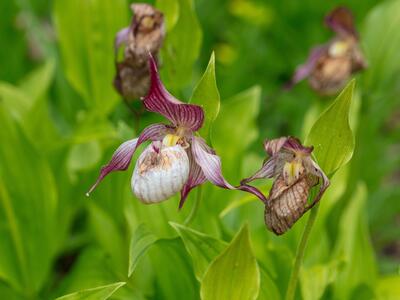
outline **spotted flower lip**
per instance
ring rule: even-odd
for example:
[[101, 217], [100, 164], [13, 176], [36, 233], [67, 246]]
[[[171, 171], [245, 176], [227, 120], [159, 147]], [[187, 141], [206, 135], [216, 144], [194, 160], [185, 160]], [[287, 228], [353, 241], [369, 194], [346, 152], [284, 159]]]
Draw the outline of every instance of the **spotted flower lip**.
[[307, 78], [311, 87], [317, 92], [322, 95], [331, 95], [337, 93], [347, 82], [352, 74], [357, 72], [366, 68], [367, 64], [360, 48], [359, 43], [359, 36], [354, 24], [354, 20], [351, 11], [345, 7], [338, 7], [328, 14], [325, 19], [325, 23], [336, 35], [326, 44], [316, 46], [311, 49], [308, 59], [305, 63], [297, 67], [290, 81], [285, 87], [289, 89], [299, 82]]
[[[171, 95], [166, 89], [159, 78], [156, 62], [149, 52], [149, 63], [151, 83], [149, 93], [142, 100], [145, 107], [148, 111], [157, 113], [163, 116], [169, 120], [172, 124], [153, 124], [144, 129], [139, 137], [125, 142], [118, 147], [108, 164], [102, 167], [99, 175], [95, 183], [90, 189], [87, 194], [88, 196], [110, 172], [126, 170], [129, 166], [133, 155], [136, 149], [144, 142], [149, 141], [160, 144], [181, 145], [186, 152], [189, 163], [189, 173], [186, 181], [183, 185], [180, 192], [181, 196], [179, 207], [182, 207], [189, 193], [192, 189], [208, 180], [215, 185], [227, 189], [238, 190], [242, 190], [253, 194], [265, 202], [265, 197], [258, 189], [247, 185], [233, 186], [222, 176], [221, 162], [220, 158], [211, 147], [206, 144], [205, 140], [197, 135], [196, 131], [202, 127], [204, 120], [204, 111], [200, 106], [192, 104], [187, 104], [180, 101]], [[157, 185], [151, 188], [157, 188]]]
[[[291, 137], [282, 137], [280, 138], [266, 141], [264, 145], [265, 150], [270, 157], [256, 173], [250, 177], [242, 180], [241, 184], [246, 185], [256, 179], [270, 178], [274, 178], [274, 182], [269, 195], [265, 202], [265, 221], [268, 229], [279, 235], [287, 231], [302, 215], [319, 202], [322, 196], [330, 184], [329, 180], [317, 163], [310, 157], [314, 147], [304, 147], [297, 138]], [[309, 205], [307, 202], [312, 187], [318, 184], [319, 180], [322, 180], [319, 191]]]

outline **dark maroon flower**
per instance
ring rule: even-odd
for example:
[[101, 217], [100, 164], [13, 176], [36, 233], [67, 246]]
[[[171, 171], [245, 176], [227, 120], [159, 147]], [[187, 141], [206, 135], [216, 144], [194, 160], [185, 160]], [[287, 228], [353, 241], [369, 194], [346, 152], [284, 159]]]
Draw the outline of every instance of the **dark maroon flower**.
[[350, 11], [344, 7], [339, 7], [334, 10], [326, 17], [325, 22], [328, 27], [337, 34], [326, 44], [314, 47], [311, 51], [306, 63], [297, 68], [288, 86], [289, 88], [300, 81], [307, 78], [311, 87], [320, 94], [325, 95], [331, 95], [336, 93], [341, 90], [348, 81], [352, 74], [366, 68], [366, 63], [359, 46], [359, 37], [354, 25], [353, 17]]
[[228, 189], [238, 189], [252, 193], [265, 202], [265, 196], [255, 188], [247, 185], [235, 187], [228, 183], [222, 175], [221, 160], [214, 150], [208, 146], [202, 138], [195, 133], [203, 126], [204, 112], [201, 106], [183, 103], [172, 96], [165, 88], [160, 80], [154, 59], [150, 56], [149, 62], [150, 66], [151, 82], [150, 90], [147, 96], [143, 98], [143, 104], [148, 111], [159, 113], [168, 119], [172, 124], [153, 124], [144, 129], [138, 138], [124, 142], [115, 152], [110, 162], [102, 168], [99, 177], [88, 193], [92, 192], [104, 177], [114, 171], [127, 170], [134, 152], [140, 144], [148, 140], [153, 141], [143, 152], [138, 159], [132, 176], [131, 185], [133, 193], [144, 203], [156, 203], [166, 200], [180, 190], [181, 195], [180, 208], [183, 205], [190, 191], [207, 180], [220, 187]]
[[[127, 100], [134, 100], [146, 95], [149, 89], [150, 83], [150, 76], [147, 63], [149, 51], [156, 58], [162, 45], [165, 35], [164, 21], [163, 14], [158, 10], [148, 4], [142, 4], [132, 4], [131, 9], [134, 14], [130, 26], [119, 31], [116, 36], [115, 43], [116, 69], [117, 72], [114, 81], [114, 85], [120, 94]], [[118, 62], [118, 51], [121, 46], [124, 46], [124, 59]]]
[[[278, 235], [282, 234], [292, 227], [293, 224], [306, 212], [318, 202], [329, 185], [329, 180], [318, 165], [312, 160], [311, 155], [314, 147], [306, 147], [302, 145], [298, 139], [291, 137], [284, 137], [277, 139], [265, 141], [265, 150], [270, 157], [254, 175], [241, 181], [243, 186], [256, 179], [267, 178], [275, 178], [274, 182], [268, 198], [265, 202], [265, 221], [268, 228]], [[318, 184], [320, 178], [322, 181], [319, 192], [309, 205], [307, 202], [311, 188]]]

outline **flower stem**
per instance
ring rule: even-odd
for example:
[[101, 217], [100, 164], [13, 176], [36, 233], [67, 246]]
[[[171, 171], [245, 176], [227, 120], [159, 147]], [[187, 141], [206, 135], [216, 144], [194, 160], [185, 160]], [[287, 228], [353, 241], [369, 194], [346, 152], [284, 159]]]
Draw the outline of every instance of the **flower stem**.
[[305, 250], [310, 234], [312, 228], [315, 222], [316, 217], [318, 212], [318, 204], [313, 208], [312, 208], [306, 225], [305, 226], [301, 240], [297, 250], [294, 265], [290, 278], [286, 294], [285, 300], [293, 300], [295, 297], [296, 288], [300, 270], [301, 265]]
[[193, 220], [196, 214], [199, 207], [200, 202], [202, 198], [202, 186], [199, 186], [197, 189], [196, 198], [189, 215], [187, 217], [184, 222], [184, 225], [189, 225]]

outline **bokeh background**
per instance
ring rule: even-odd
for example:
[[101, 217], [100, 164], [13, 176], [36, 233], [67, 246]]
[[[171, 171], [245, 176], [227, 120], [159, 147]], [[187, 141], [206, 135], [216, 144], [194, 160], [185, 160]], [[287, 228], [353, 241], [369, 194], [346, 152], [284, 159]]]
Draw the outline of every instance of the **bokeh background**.
[[[0, 6], [0, 299], [52, 299], [72, 292], [126, 281], [109, 299], [199, 299], [200, 284], [196, 277], [195, 255], [189, 251], [181, 233], [170, 222], [182, 224], [217, 239], [222, 246], [229, 242], [243, 224], [249, 223], [252, 249], [261, 271], [260, 299], [280, 299], [284, 297], [296, 251], [307, 217], [303, 217], [290, 232], [281, 237], [274, 236], [264, 225], [262, 202], [238, 191], [223, 191], [207, 183], [203, 189], [202, 201], [196, 202], [196, 191], [192, 192], [184, 208], [178, 212], [178, 196], [156, 206], [145, 206], [131, 195], [129, 184], [132, 170], [110, 175], [89, 198], [84, 195], [95, 179], [99, 170], [120, 143], [137, 135], [134, 118], [112, 85], [115, 70], [113, 42], [115, 33], [130, 22], [129, 0], [1, 0]], [[289, 92], [281, 90], [296, 66], [306, 60], [310, 47], [327, 41], [333, 35], [323, 24], [324, 16], [342, 1], [178, 0], [159, 0], [154, 4], [164, 12], [167, 24], [167, 37], [161, 52], [161, 77], [170, 91], [184, 101], [188, 101], [214, 50], [216, 61], [216, 78], [221, 100], [221, 111], [213, 127], [213, 145], [222, 158], [224, 173], [234, 184], [258, 169], [265, 157], [262, 146], [263, 139], [293, 134], [304, 140], [314, 120], [336, 97], [319, 97], [303, 82]], [[296, 297], [302, 299], [400, 299], [400, 188], [400, 1], [351, 0], [345, 3], [353, 12], [369, 68], [356, 77], [356, 91], [350, 116], [356, 144], [353, 160], [334, 175], [332, 185], [321, 202], [320, 211], [307, 248]], [[143, 253], [131, 246], [139, 240], [138, 227], [158, 241]], [[145, 112], [140, 121], [140, 129], [162, 118]], [[127, 270], [133, 257], [139, 257], [130, 277]], [[263, 181], [258, 186], [265, 192], [271, 182]], [[141, 102], [133, 102], [132, 107], [139, 110]], [[107, 299], [102, 295], [92, 295], [93, 299]]]

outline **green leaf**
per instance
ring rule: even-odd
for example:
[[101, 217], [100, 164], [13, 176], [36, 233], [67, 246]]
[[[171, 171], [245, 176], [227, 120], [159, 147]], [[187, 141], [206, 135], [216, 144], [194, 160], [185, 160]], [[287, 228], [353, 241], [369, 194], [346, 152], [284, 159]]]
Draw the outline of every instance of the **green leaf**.
[[155, 5], [159, 10], [163, 12], [167, 30], [167, 35], [175, 26], [178, 20], [179, 14], [179, 5], [178, 0], [157, 0]]
[[0, 102], [0, 139], [6, 147], [0, 147], [0, 244], [0, 276], [18, 290], [26, 295], [32, 294], [40, 290], [50, 270], [60, 240], [64, 235], [63, 228], [59, 223], [57, 190], [54, 177], [46, 158], [31, 144], [21, 129], [10, 116], [4, 106]]
[[328, 285], [332, 283], [336, 280], [339, 270], [343, 264], [343, 260], [334, 260], [326, 264], [321, 264], [315, 265], [311, 267], [302, 267], [300, 275], [301, 291], [303, 299], [312, 300], [317, 300], [322, 298], [324, 292]]
[[365, 210], [367, 191], [365, 184], [359, 183], [354, 195], [348, 204], [340, 220], [338, 238], [334, 252], [337, 257], [343, 257], [346, 263], [345, 267], [340, 271], [334, 285], [334, 291], [335, 299], [350, 299], [351, 292], [359, 286], [364, 285], [371, 288], [375, 288], [376, 278], [376, 270], [374, 252], [370, 239], [369, 232]]
[[201, 298], [204, 300], [214, 299], [223, 300], [239, 300], [256, 299], [259, 293], [260, 279], [260, 275], [256, 259], [253, 255], [251, 249], [249, 231], [246, 224], [233, 239], [224, 252], [213, 261], [205, 273], [201, 286]]
[[389, 276], [386, 276], [379, 279], [376, 290], [377, 298], [379, 300], [396, 300], [400, 299], [400, 276], [398, 275], [393, 275]]
[[160, 239], [149, 251], [149, 256], [152, 263], [156, 279], [157, 292], [154, 298], [159, 299], [183, 299], [187, 300], [199, 298], [198, 284], [196, 279], [193, 274], [193, 270], [191, 262], [187, 254], [184, 246], [180, 238], [175, 238], [173, 239]]
[[54, 5], [54, 19], [65, 70], [67, 78], [76, 91], [82, 96], [88, 106], [92, 108], [97, 112], [101, 114], [105, 114], [109, 112], [117, 102], [118, 97], [112, 86], [115, 69], [114, 62], [114, 54], [113, 43], [116, 33], [121, 29], [129, 25], [128, 15], [129, 9], [125, 0], [117, 0], [113, 1], [103, 0], [93, 0], [89, 1], [71, 0], [69, 1], [57, 0]]
[[365, 87], [369, 92], [373, 93], [378, 90], [383, 91], [386, 89], [391, 89], [391, 85], [395, 83], [398, 79], [398, 75], [400, 72], [400, 53], [398, 50], [400, 47], [400, 33], [398, 29], [400, 26], [400, 20], [398, 16], [400, 12], [400, 1], [384, 1], [373, 8], [366, 18], [363, 30], [361, 35], [363, 44], [368, 63], [368, 67], [363, 76], [365, 80]]
[[268, 300], [272, 299], [275, 300], [279, 300], [282, 298], [278, 288], [274, 281], [266, 271], [261, 267], [260, 270], [260, 291], [259, 295], [257, 299], [260, 300]]
[[355, 84], [355, 80], [352, 80], [344, 89], [331, 105], [325, 110], [314, 124], [306, 140], [306, 145], [314, 145], [314, 154], [320, 166], [325, 172], [327, 175], [331, 175], [339, 168], [350, 160], [353, 154], [355, 144], [353, 134], [349, 124], [349, 113]]
[[58, 298], [55, 300], [105, 300], [112, 296], [121, 286], [125, 285], [125, 282], [119, 282], [112, 284], [98, 287], [90, 289], [88, 289], [80, 291], [67, 295]]
[[231, 98], [223, 102], [220, 113], [213, 126], [213, 142], [218, 154], [222, 156], [224, 173], [236, 176], [233, 180], [239, 180], [242, 175], [238, 171], [238, 161], [240, 161], [244, 152], [256, 138], [258, 134], [258, 130], [256, 125], [256, 121], [259, 112], [261, 91], [260, 87], [256, 86], [238, 94]]
[[128, 277], [130, 277], [134, 271], [140, 259], [147, 251], [157, 240], [157, 237], [150, 232], [144, 224], [140, 224], [136, 229], [132, 236], [130, 244], [129, 257], [129, 266]]
[[200, 131], [201, 135], [206, 138], [209, 138], [211, 126], [218, 115], [220, 107], [220, 97], [216, 82], [215, 71], [215, 56], [213, 52], [210, 58], [207, 68], [199, 82], [195, 88], [192, 96], [189, 102], [195, 104], [197, 104], [203, 107], [205, 115], [205, 118], [203, 126]]
[[191, 256], [193, 262], [193, 266], [195, 271], [196, 278], [200, 281], [202, 280], [206, 270], [213, 259], [225, 249], [227, 245], [225, 242], [203, 233], [199, 232], [187, 227], [176, 223], [170, 222], [170, 225], [177, 231], [183, 242], [187, 251]]
[[169, 76], [161, 76], [169, 80], [167, 86], [172, 87], [177, 90], [190, 81], [193, 68], [193, 65], [199, 54], [202, 37], [202, 31], [195, 12], [193, 0], [177, 0], [179, 4], [179, 16], [175, 26], [172, 29], [167, 35], [162, 50], [162, 56], [164, 61], [162, 72], [166, 71]]

